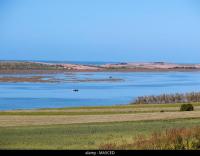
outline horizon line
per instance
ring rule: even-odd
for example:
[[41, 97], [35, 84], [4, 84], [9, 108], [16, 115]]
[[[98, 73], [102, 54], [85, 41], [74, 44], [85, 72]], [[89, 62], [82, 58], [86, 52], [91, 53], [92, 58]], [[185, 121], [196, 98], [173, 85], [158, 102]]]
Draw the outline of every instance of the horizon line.
[[23, 62], [27, 61], [32, 62], [71, 62], [71, 63], [73, 62], [82, 63], [80, 62], [84, 63], [88, 62], [89, 64], [89, 62], [94, 63], [159, 63], [157, 62], [163, 63], [167, 63], [182, 64], [200, 64], [200, 63], [194, 62], [181, 62], [165, 61], [91, 61], [87, 60], [89, 61], [85, 60], [46, 60], [32, 59], [34, 60], [30, 59], [0, 59], [0, 63], [2, 61], [16, 61]]

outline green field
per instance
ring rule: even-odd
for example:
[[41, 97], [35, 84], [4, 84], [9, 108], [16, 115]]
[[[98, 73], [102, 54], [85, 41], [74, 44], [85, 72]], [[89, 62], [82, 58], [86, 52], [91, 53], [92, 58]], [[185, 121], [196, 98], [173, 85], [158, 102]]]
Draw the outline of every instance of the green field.
[[[152, 105], [134, 105], [121, 106], [99, 107], [70, 108], [54, 109], [26, 110], [8, 111], [0, 112], [0, 149], [98, 149], [101, 144], [116, 142], [120, 144], [124, 142], [134, 141], [134, 137], [142, 134], [149, 136], [152, 132], [164, 130], [168, 128], [191, 127], [196, 126], [200, 126], [200, 116], [195, 116], [193, 117], [189, 116], [192, 112], [184, 112], [184, 118], [180, 118], [179, 108], [180, 104]], [[158, 117], [156, 120], [146, 120], [142, 118], [137, 121], [116, 121], [118, 117], [122, 117], [126, 115], [140, 115], [138, 117], [148, 114], [150, 110], [152, 115]], [[83, 123], [73, 123], [75, 124], [67, 123], [64, 119], [69, 117], [80, 117], [83, 121]], [[107, 116], [115, 118], [115, 122], [98, 122], [98, 119], [100, 119]], [[89, 123], [85, 122], [84, 118], [88, 117], [95, 117], [97, 118], [96, 122], [92, 121]], [[200, 114], [199, 107], [200, 106], [197, 102], [194, 106], [195, 110], [192, 113]], [[170, 113], [174, 113], [174, 117], [170, 119], [166, 116]], [[51, 117], [56, 119], [55, 122], [49, 122]], [[18, 121], [18, 117], [22, 117], [22, 119], [27, 119], [24, 123], [20, 118]], [[163, 114], [160, 110], [167, 110]], [[179, 117], [176, 118], [176, 112]], [[163, 117], [159, 119], [159, 115]], [[64, 113], [70, 113], [68, 114], [62, 114]], [[43, 122], [40, 120], [46, 120]], [[7, 121], [8, 125], [5, 124]]]
[[103, 143], [112, 142], [117, 142], [121, 143], [125, 140], [130, 141], [138, 134], [145, 134], [147, 135], [154, 131], [161, 130], [168, 128], [179, 127], [183, 127], [187, 126], [188, 127], [193, 126], [200, 125], [200, 119], [180, 119], [178, 120], [152, 121], [132, 122], [125, 122], [103, 123], [81, 124], [62, 125], [40, 126], [11, 127], [0, 128], [0, 148], [3, 149], [98, 149], [99, 145]]

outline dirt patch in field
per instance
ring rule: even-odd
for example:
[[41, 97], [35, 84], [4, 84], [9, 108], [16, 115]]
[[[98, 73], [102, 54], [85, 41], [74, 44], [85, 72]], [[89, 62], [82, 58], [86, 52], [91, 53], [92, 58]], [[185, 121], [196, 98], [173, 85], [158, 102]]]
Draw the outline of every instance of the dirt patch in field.
[[165, 112], [147, 113], [129, 114], [99, 115], [83, 115], [67, 116], [63, 115], [39, 116], [29, 116], [23, 115], [25, 116], [15, 115], [6, 115], [0, 116], [0, 127], [15, 126], [39, 125], [49, 125], [64, 124], [85, 123], [90, 123], [107, 122], [111, 122], [132, 121], [138, 121], [159, 120], [167, 120], [171, 119], [190, 118], [200, 118], [200, 111], [195, 111], [191, 112]]

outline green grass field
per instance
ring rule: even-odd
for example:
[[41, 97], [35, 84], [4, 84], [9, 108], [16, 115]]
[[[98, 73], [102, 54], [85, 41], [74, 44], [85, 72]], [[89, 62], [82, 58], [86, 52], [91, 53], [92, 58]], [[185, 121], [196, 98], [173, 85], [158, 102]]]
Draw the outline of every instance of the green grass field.
[[[162, 114], [159, 110], [168, 109], [167, 113], [175, 112], [179, 113], [179, 108], [180, 104], [152, 105], [147, 105], [136, 105], [101, 107], [68, 108], [56, 109], [24, 110], [0, 112], [0, 149], [98, 149], [101, 144], [112, 142], [119, 143], [133, 141], [134, 137], [143, 134], [149, 136], [152, 132], [165, 130], [167, 128], [191, 127], [196, 126], [200, 126], [200, 117], [192, 118], [187, 116], [187, 111], [184, 117], [184, 119], [176, 118], [168, 120], [168, 118], [160, 120], [139, 121], [131, 121], [109, 122], [103, 122], [99, 123], [95, 122], [90, 123], [58, 124], [57, 123], [46, 125], [37, 125], [37, 120], [34, 119], [35, 125], [31, 125], [32, 120], [27, 124], [19, 126], [14, 125], [17, 122], [22, 122], [13, 120], [12, 116], [23, 117], [28, 119], [43, 116], [43, 115], [51, 117], [52, 115], [57, 116], [54, 113], [62, 114], [61, 116], [76, 116], [84, 119], [84, 115], [86, 114], [92, 116], [97, 113], [97, 116], [101, 117], [105, 116], [105, 113], [111, 116], [114, 111], [114, 115], [118, 113], [121, 115], [131, 114], [129, 113], [135, 114], [136, 109], [138, 114], [145, 114], [146, 110], [148, 113], [148, 108], [156, 115]], [[3, 121], [4, 123], [6, 118], [9, 121], [10, 116], [12, 120], [9, 126], [3, 125]], [[194, 104], [195, 112], [200, 114], [198, 107], [200, 106], [197, 102], [196, 104]], [[75, 113], [62, 115], [63, 111], [65, 113]], [[85, 114], [81, 114], [84, 112]], [[38, 119], [38, 123], [40, 122]]]
[[[25, 110], [5, 111], [0, 111], [0, 115], [96, 115], [115, 114], [127, 114], [155, 112], [159, 112], [162, 110], [164, 110], [166, 112], [172, 112], [179, 111], [181, 104], [179, 103], [177, 104], [146, 104], [130, 105], [126, 105], [106, 106], [86, 107], [79, 107], [59, 108], [45, 109], [29, 110]], [[195, 110], [200, 110], [200, 103], [192, 103], [195, 108]]]
[[200, 125], [200, 119], [179, 119], [175, 120], [155, 121], [126, 122], [101, 123], [81, 124], [62, 125], [40, 126], [35, 126], [13, 127], [6, 127], [0, 128], [0, 149], [98, 149], [101, 143], [116, 142], [122, 143], [124, 140], [128, 141], [132, 141], [136, 135], [141, 134], [145, 134], [147, 135], [155, 131], [159, 131], [163, 130], [167, 128], [182, 127], [189, 127], [193, 126]]

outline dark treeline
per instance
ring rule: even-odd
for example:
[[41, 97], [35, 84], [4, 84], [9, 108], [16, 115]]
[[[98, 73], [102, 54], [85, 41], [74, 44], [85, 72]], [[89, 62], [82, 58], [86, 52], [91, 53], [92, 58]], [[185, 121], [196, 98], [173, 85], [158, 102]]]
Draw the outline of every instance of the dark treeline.
[[181, 93], [171, 94], [164, 94], [156, 96], [141, 96], [137, 97], [133, 103], [134, 104], [160, 104], [177, 103], [181, 103], [196, 102], [200, 102], [200, 92], [190, 92], [192, 93], [179, 94]]

